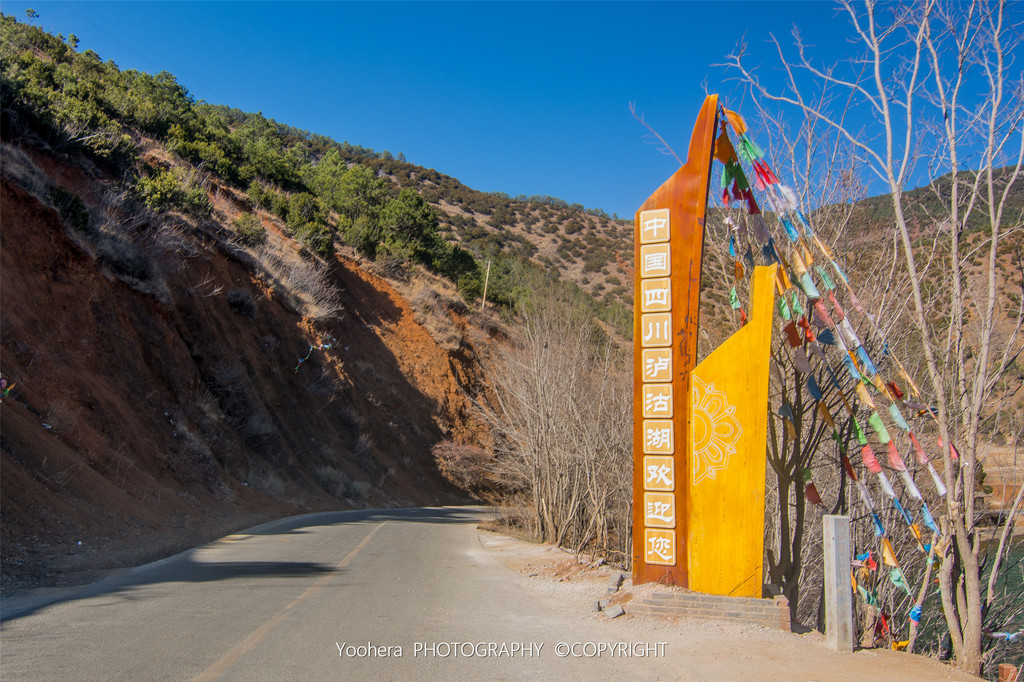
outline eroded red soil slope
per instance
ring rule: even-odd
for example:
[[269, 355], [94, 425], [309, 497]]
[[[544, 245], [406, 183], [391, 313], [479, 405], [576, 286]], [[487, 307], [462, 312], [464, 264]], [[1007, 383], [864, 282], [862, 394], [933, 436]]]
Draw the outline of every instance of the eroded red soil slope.
[[[264, 519], [319, 509], [445, 503], [462, 499], [438, 474], [429, 450], [439, 439], [472, 440], [465, 386], [477, 380], [472, 347], [444, 351], [414, 319], [408, 304], [388, 284], [341, 257], [330, 264], [329, 280], [340, 294], [341, 315], [315, 323], [301, 315], [209, 230], [178, 231], [174, 249], [156, 241], [147, 252], [155, 284], [132, 283], [83, 249], [40, 189], [3, 177], [0, 208], [0, 372], [15, 386], [0, 408], [0, 456], [3, 582], [6, 593], [21, 587], [74, 581], [90, 571], [151, 560]], [[104, 191], [101, 181], [55, 160], [36, 157], [36, 166], [92, 207]], [[309, 352], [309, 345], [332, 341], [333, 348]], [[296, 372], [297, 359], [309, 355]]]

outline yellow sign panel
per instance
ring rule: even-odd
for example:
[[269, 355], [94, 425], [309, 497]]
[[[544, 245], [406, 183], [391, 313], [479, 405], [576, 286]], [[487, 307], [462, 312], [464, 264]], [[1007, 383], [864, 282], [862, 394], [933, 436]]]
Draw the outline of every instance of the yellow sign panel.
[[640, 212], [640, 240], [641, 244], [645, 244], [669, 241], [670, 229], [669, 210], [667, 208]]
[[675, 507], [675, 497], [674, 493], [656, 492], [644, 492], [644, 526], [651, 527], [674, 528], [676, 524]]
[[672, 328], [671, 313], [663, 312], [665, 313], [656, 313], [642, 314], [641, 319], [641, 345], [644, 347], [664, 347], [671, 346], [671, 334]]
[[750, 320], [705, 359], [691, 373], [690, 420], [691, 461], [687, 472], [681, 472], [687, 489], [686, 546], [690, 590], [737, 597], [760, 597], [763, 578], [764, 497], [770, 345], [776, 266], [755, 268], [750, 297]]
[[642, 426], [643, 430], [643, 450], [644, 454], [670, 455], [674, 453], [674, 426], [672, 420], [663, 420], [645, 419]]
[[641, 312], [668, 312], [671, 308], [671, 286], [669, 278], [656, 278], [641, 280]]
[[659, 418], [670, 419], [673, 415], [672, 388], [672, 384], [649, 384], [642, 387], [643, 409], [643, 416], [646, 418]]
[[655, 383], [662, 382], [670, 382], [672, 379], [672, 352], [670, 348], [642, 349], [642, 381]]
[[649, 564], [653, 564], [674, 566], [676, 562], [676, 553], [675, 532], [671, 530], [666, 530], [650, 528], [645, 528], [645, 561]]
[[675, 475], [674, 458], [670, 456], [644, 456], [644, 490], [671, 492], [675, 487]]
[[641, 278], [660, 277], [668, 277], [671, 273], [671, 266], [670, 247], [668, 243], [660, 243], [640, 246], [640, 252], [639, 269]]

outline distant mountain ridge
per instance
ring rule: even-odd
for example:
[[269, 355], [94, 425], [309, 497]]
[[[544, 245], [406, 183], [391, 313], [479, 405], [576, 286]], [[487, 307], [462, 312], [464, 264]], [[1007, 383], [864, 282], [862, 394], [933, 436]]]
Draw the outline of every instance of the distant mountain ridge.
[[[365, 257], [382, 260], [390, 271], [404, 263], [420, 263], [452, 280], [468, 301], [480, 298], [488, 262], [492, 265], [487, 298], [498, 303], [515, 304], [518, 272], [523, 266], [543, 271], [591, 294], [595, 312], [628, 335], [632, 303], [632, 222], [552, 197], [517, 197], [474, 190], [452, 177], [406, 161], [403, 156], [334, 140], [226, 106], [196, 102], [167, 71], [156, 75], [120, 70], [91, 51], [78, 53], [68, 42], [5, 16], [0, 58], [3, 64], [4, 135], [11, 140], [22, 130], [31, 131], [56, 148], [78, 147], [116, 167], [130, 185], [147, 190], [160, 181], [167, 191], [147, 193], [147, 201], [174, 203], [174, 183], [195, 186], [210, 176], [247, 193], [253, 208], [265, 208], [283, 220], [293, 235], [313, 250], [325, 254], [335, 245], [351, 247]], [[870, 243], [891, 214], [886, 196], [863, 199], [850, 209], [848, 241]], [[906, 194], [917, 233], [927, 239], [930, 226], [927, 197], [932, 188], [919, 188]], [[170, 152], [165, 169], [137, 161], [154, 144]], [[1011, 208], [1019, 214], [1024, 207], [1024, 190], [1016, 189]], [[173, 179], [159, 173], [171, 166], [181, 169]], [[424, 203], [433, 208], [432, 214], [421, 210]]]

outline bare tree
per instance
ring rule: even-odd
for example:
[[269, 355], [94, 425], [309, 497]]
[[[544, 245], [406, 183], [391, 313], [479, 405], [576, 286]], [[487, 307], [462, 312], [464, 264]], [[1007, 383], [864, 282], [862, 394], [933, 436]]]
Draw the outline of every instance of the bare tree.
[[[1024, 160], [1024, 82], [1009, 56], [1021, 39], [1007, 18], [1006, 0], [976, 0], [968, 4], [928, 0], [903, 4], [865, 2], [861, 5], [848, 0], [840, 3], [849, 19], [857, 55], [846, 64], [818, 65], [798, 32], [794, 31], [796, 54], [793, 58], [773, 36], [786, 78], [780, 87], [766, 82], [748, 64], [743, 46], [730, 56], [730, 65], [765, 107], [787, 108], [838, 133], [855, 151], [864, 169], [881, 183], [892, 202], [893, 232], [902, 249], [901, 275], [909, 286], [914, 346], [922, 352], [927, 391], [936, 408], [935, 421], [941, 445], [947, 495], [942, 522], [945, 541], [938, 544], [943, 609], [956, 660], [965, 670], [978, 674], [982, 664], [982, 636], [985, 610], [975, 489], [978, 466], [983, 459], [982, 424], [995, 408], [992, 403], [1000, 378], [1019, 356], [1023, 304], [1008, 305], [1007, 291], [999, 286], [1000, 246], [1021, 233], [1022, 216], [1010, 214], [1007, 202]], [[907, 191], [923, 177], [933, 185], [942, 205], [924, 220]], [[930, 257], [935, 255], [946, 276], [940, 287], [926, 275]], [[929, 254], [917, 240], [932, 225], [936, 245], [942, 249]], [[804, 94], [818, 88], [837, 94], [833, 101], [812, 101]], [[980, 244], [964, 240], [971, 227], [984, 228]], [[948, 174], [948, 187], [938, 182]]]
[[580, 299], [580, 295], [551, 282], [530, 282], [531, 298], [517, 313], [519, 324], [509, 347], [488, 369], [492, 402], [479, 406], [492, 431], [499, 478], [526, 492], [529, 525], [538, 539], [582, 551], [605, 554], [621, 562], [629, 561], [632, 453], [629, 429], [632, 393], [629, 359], [623, 349], [614, 344]]

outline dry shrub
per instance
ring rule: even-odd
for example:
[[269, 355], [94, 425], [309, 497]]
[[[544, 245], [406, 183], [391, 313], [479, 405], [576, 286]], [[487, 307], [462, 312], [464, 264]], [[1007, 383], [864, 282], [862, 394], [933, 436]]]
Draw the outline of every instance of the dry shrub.
[[348, 479], [344, 471], [336, 467], [327, 465], [315, 468], [314, 475], [317, 481], [324, 490], [333, 497], [344, 498], [345, 486]]
[[276, 473], [258, 468], [251, 468], [246, 472], [244, 482], [246, 486], [252, 489], [274, 497], [283, 495], [285, 491], [285, 483]]
[[178, 422], [174, 435], [178, 438], [178, 442], [166, 457], [167, 465], [176, 480], [183, 484], [194, 483], [201, 483], [212, 492], [218, 491], [222, 486], [219, 470], [211, 452], [209, 441], [201, 435], [195, 432], [186, 424]]
[[255, 319], [257, 312], [257, 307], [250, 293], [242, 289], [233, 289], [227, 295], [226, 299], [228, 304], [232, 311], [241, 316], [251, 320]]
[[374, 446], [374, 442], [371, 436], [363, 432], [358, 438], [355, 446], [352, 450], [352, 456], [358, 458], [369, 453]]
[[459, 299], [445, 296], [427, 284], [422, 284], [417, 288], [410, 301], [411, 306], [414, 311], [414, 318], [417, 323], [424, 327], [438, 345], [445, 350], [453, 351], [458, 349], [463, 343], [463, 336], [458, 326], [454, 321], [451, 312], [463, 313], [467, 311], [465, 304]]
[[346, 500], [357, 504], [365, 501], [371, 491], [372, 487], [369, 483], [363, 480], [352, 480], [347, 473], [336, 467], [327, 465], [315, 468], [314, 476], [323, 489], [333, 497]]
[[272, 248], [261, 248], [256, 255], [256, 264], [275, 287], [284, 295], [285, 299], [293, 309], [314, 320], [340, 319], [343, 310], [338, 291], [331, 279], [328, 269], [314, 261], [305, 260], [295, 253], [287, 256], [275, 252]]
[[276, 431], [272, 418], [262, 409], [255, 409], [245, 420], [241, 430], [243, 436], [247, 443], [258, 444], [267, 441]]
[[410, 275], [408, 265], [406, 261], [398, 257], [391, 255], [386, 255], [378, 258], [370, 264], [367, 265], [367, 269], [374, 274], [387, 279], [401, 281], [408, 281]]
[[218, 400], [205, 384], [200, 384], [195, 389], [192, 402], [205, 417], [213, 421], [220, 421], [223, 417]]
[[455, 443], [450, 441], [441, 441], [432, 448], [432, 453], [439, 471], [446, 480], [457, 488], [466, 492], [476, 498], [493, 501], [502, 490], [492, 471], [493, 458], [479, 447]]
[[371, 491], [372, 487], [367, 481], [357, 480], [358, 481], [353, 481], [346, 487], [346, 497], [356, 501], [362, 501], [366, 499]]
[[51, 186], [46, 175], [36, 167], [29, 157], [21, 149], [3, 142], [0, 146], [0, 159], [2, 159], [2, 166], [3, 176], [7, 178], [44, 204], [51, 204], [50, 194]]
[[530, 286], [533, 296], [522, 309], [519, 328], [514, 334], [514, 346], [487, 370], [493, 402], [480, 408], [495, 437], [495, 471], [506, 486], [525, 491], [521, 502], [529, 511], [526, 521], [537, 538], [577, 550], [603, 554], [624, 564], [629, 561], [632, 488], [632, 390], [630, 357], [624, 350], [611, 345], [580, 299], [538, 281]]

